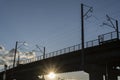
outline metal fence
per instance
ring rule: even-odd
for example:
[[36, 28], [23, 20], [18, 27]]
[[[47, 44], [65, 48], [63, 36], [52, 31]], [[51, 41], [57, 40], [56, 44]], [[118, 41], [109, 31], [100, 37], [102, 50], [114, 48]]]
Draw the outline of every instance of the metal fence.
[[[84, 48], [95, 47], [93, 46], [98, 46], [100, 43], [101, 42], [109, 40], [116, 39], [117, 37], [115, 30], [114, 32], [112, 32], [104, 34], [98, 36], [98, 39], [85, 42], [84, 46], [86, 47]], [[63, 54], [69, 53], [75, 51], [80, 50], [82, 45], [81, 44], [77, 44], [77, 45], [72, 46], [62, 49], [52, 52], [45, 54], [45, 59], [48, 58], [56, 56]], [[39, 56], [38, 56], [34, 58], [25, 60], [21, 60], [20, 62], [21, 64], [25, 64], [33, 62], [38, 61], [43, 59], [43, 55]], [[7, 69], [10, 69], [14, 67], [11, 65], [10, 66], [9, 65]], [[0, 71], [4, 71], [4, 69], [0, 70]]]
[[115, 40], [119, 39], [119, 36], [117, 36], [117, 32], [115, 31], [113, 32], [111, 32], [104, 34], [98, 36], [99, 42], [110, 41], [111, 40], [112, 42], [113, 39], [117, 39]]

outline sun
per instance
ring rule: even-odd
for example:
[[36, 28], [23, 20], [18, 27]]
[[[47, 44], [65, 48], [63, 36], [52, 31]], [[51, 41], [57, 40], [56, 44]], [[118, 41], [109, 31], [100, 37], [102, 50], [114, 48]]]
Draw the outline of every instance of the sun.
[[51, 79], [55, 78], [56, 74], [54, 72], [50, 72], [48, 75], [49, 78]]

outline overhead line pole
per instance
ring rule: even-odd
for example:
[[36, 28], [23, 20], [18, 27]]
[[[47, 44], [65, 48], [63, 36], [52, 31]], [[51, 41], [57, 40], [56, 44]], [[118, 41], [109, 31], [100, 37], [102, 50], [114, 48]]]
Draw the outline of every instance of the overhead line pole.
[[[15, 46], [14, 52], [15, 50], [14, 56], [13, 65], [13, 69], [16, 65], [16, 59], [17, 49], [21, 47], [23, 45], [19, 46], [18, 47], [18, 43], [22, 43], [24, 46], [25, 44], [23, 43], [25, 43], [27, 42], [22, 42], [16, 41]], [[18, 52], [18, 56], [17, 67], [19, 65], [20, 57], [20, 56]]]
[[[43, 59], [45, 59], [45, 47], [43, 47]], [[43, 80], [45, 80], [45, 77], [43, 73]]]
[[[40, 51], [41, 52], [43, 53], [43, 61], [45, 59], [46, 49], [47, 48], [43, 47], [43, 52], [41, 49], [37, 44], [36, 46]], [[45, 77], [43, 73], [42, 78], [42, 80], [45, 80]]]
[[[107, 15], [105, 16], [108, 18], [108, 22], [109, 20], [112, 26], [112, 28], [114, 28], [116, 32], [116, 36], [118, 40], [119, 38], [119, 31], [118, 24], [118, 20], [112, 18]], [[115, 24], [111, 21], [114, 20], [115, 22]], [[107, 24], [107, 23], [105, 24], [109, 26], [111, 26]]]
[[117, 37], [119, 40], [119, 30], [118, 25], [118, 21], [116, 19], [116, 27]]
[[43, 59], [45, 59], [45, 47], [43, 47]]
[[83, 4], [81, 4], [81, 41], [82, 45], [81, 56], [82, 56], [81, 59], [81, 64], [83, 68], [84, 66], [84, 17]]
[[[84, 47], [84, 17], [88, 15], [88, 13], [93, 11], [93, 8], [85, 5], [83, 4], [81, 4], [81, 42], [82, 46], [81, 53], [81, 65], [84, 70], [85, 60]], [[88, 11], [87, 10], [84, 14], [84, 6], [88, 7], [89, 8]]]
[[18, 41], [16, 41], [15, 47], [15, 51], [13, 64], [13, 69], [15, 66], [16, 61], [16, 57], [17, 49]]

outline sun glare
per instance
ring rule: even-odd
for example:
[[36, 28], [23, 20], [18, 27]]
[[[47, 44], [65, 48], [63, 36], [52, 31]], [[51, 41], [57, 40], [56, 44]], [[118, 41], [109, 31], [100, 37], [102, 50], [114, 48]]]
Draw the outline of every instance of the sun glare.
[[55, 78], [56, 74], [54, 72], [50, 72], [48, 75], [49, 78], [51, 79]]

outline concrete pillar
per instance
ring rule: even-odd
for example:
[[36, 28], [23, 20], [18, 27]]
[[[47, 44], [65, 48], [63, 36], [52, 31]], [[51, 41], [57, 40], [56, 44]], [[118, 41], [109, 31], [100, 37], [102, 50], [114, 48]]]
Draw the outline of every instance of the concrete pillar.
[[117, 76], [115, 75], [109, 75], [108, 78], [108, 80], [117, 80]]
[[103, 80], [103, 75], [101, 73], [97, 73], [95, 72], [93, 73], [89, 73], [89, 80]]
[[108, 80], [118, 80], [117, 75], [117, 74], [111, 71], [109, 72], [108, 70]]
[[116, 71], [114, 70], [112, 66], [107, 66], [106, 71], [105, 80], [118, 80]]

